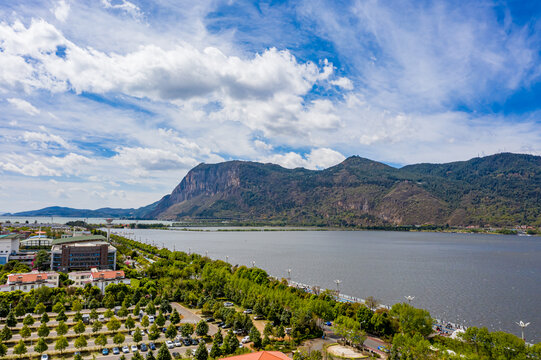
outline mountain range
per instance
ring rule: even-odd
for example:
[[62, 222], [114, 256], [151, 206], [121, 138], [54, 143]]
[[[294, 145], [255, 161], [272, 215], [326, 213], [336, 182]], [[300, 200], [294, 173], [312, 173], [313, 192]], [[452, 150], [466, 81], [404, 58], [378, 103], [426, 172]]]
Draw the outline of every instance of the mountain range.
[[441, 164], [418, 164], [395, 168], [382, 163], [355, 156], [349, 157], [340, 164], [323, 170], [287, 169], [278, 165], [241, 161], [231, 161], [215, 164], [201, 164], [190, 170], [172, 192], [153, 204], [137, 209], [111, 209], [83, 210], [55, 207], [12, 214], [18, 216], [50, 216], [113, 217], [166, 220], [225, 220], [250, 221], [299, 225], [362, 226], [397, 225], [420, 225], [427, 224], [459, 226], [491, 226], [541, 225], [541, 157], [522, 154], [502, 153], [464, 161]]

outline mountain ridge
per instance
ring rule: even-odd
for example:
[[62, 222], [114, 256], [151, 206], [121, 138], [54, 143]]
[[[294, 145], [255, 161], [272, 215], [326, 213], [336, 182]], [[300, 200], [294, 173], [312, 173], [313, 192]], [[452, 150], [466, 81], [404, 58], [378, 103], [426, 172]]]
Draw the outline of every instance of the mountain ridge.
[[441, 164], [414, 164], [398, 168], [357, 156], [349, 157], [341, 163], [323, 170], [310, 170], [302, 168], [287, 169], [275, 164], [235, 160], [216, 164], [200, 164], [193, 168], [170, 193], [155, 203], [138, 209], [116, 209], [119, 214], [124, 210], [124, 217], [166, 220], [199, 220], [203, 219], [252, 221], [301, 225], [353, 226], [447, 224], [457, 226], [481, 226], [489, 224], [495, 226], [541, 225], [541, 157], [532, 155], [501, 153], [480, 158]]

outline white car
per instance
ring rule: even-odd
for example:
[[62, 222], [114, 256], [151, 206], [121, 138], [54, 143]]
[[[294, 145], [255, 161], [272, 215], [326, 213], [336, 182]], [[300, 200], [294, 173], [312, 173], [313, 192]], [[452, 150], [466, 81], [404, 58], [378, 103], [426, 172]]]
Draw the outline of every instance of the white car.
[[243, 344], [250, 342], [250, 338], [249, 336], [245, 336], [241, 341], [242, 345]]
[[138, 346], [136, 345], [132, 345], [131, 347], [131, 351], [134, 352], [138, 351]]
[[169, 340], [167, 340], [166, 343], [167, 348], [169, 349], [173, 349], [175, 346], [173, 342]]
[[232, 307], [234, 304], [230, 302], [224, 302], [224, 306], [227, 307]]
[[179, 341], [178, 339], [174, 341], [174, 345], [177, 347], [181, 347], [182, 346], [182, 342], [181, 344], [180, 339]]
[[154, 323], [155, 319], [154, 316], [150, 315], [152, 316], [149, 316], [149, 323], [152, 323], [150, 324]]
[[252, 309], [246, 309], [245, 311], [244, 309], [244, 314], [251, 314], [252, 313]]
[[125, 353], [129, 353], [129, 347], [127, 346], [123, 346], [122, 348], [122, 352]]

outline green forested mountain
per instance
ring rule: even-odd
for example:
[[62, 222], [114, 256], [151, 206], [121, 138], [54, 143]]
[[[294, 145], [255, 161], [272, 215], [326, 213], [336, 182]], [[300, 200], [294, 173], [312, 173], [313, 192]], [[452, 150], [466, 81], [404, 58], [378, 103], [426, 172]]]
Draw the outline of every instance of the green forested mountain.
[[271, 221], [293, 224], [344, 225], [410, 225], [429, 224], [510, 226], [523, 224], [532, 225], [541, 225], [541, 157], [528, 155], [505, 153], [466, 161], [443, 164], [416, 164], [397, 169], [384, 164], [355, 156], [347, 159], [339, 165], [320, 171], [301, 169], [286, 169], [274, 164], [234, 161], [217, 164], [201, 164], [191, 170], [175, 189], [145, 212], [144, 217], [166, 219], [225, 219]]
[[232, 161], [216, 164], [201, 164], [192, 169], [172, 192], [153, 204], [137, 209], [114, 209], [82, 210], [55, 207], [15, 214], [23, 216], [44, 216], [117, 217], [147, 219], [199, 219], [252, 221], [298, 225], [323, 225], [356, 226], [447, 224], [452, 226], [485, 225], [501, 226], [532, 225], [541, 226], [541, 156], [503, 153], [459, 162], [440, 164], [419, 164], [406, 166], [400, 169], [356, 156], [351, 157], [339, 164], [324, 170], [287, 169], [277, 165], [252, 162]]

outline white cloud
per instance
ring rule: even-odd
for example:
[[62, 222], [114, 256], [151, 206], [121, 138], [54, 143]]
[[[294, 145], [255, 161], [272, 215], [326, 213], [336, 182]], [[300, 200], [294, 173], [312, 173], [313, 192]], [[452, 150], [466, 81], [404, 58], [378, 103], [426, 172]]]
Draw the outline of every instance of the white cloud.
[[103, 6], [107, 9], [111, 9], [120, 10], [130, 15], [135, 18], [140, 18], [142, 15], [140, 8], [131, 2], [130, 2], [126, 0], [118, 0], [121, 2], [113, 3], [114, 0], [102, 0], [102, 2]]
[[345, 77], [339, 77], [338, 79], [330, 81], [331, 84], [337, 86], [346, 90], [353, 90], [354, 87], [352, 81], [349, 79]]
[[85, 167], [94, 163], [94, 160], [88, 158], [74, 153], [70, 153], [64, 156], [40, 156], [31, 154], [27, 155], [13, 154], [6, 154], [0, 162], [0, 170], [15, 173], [33, 177], [44, 176], [76, 175], [85, 171]]
[[276, 154], [261, 160], [267, 162], [275, 163], [287, 168], [292, 168], [303, 167], [309, 169], [324, 169], [342, 162], [346, 158], [341, 154], [334, 150], [326, 148], [318, 148], [310, 150], [312, 151], [304, 156], [304, 157], [295, 152], [290, 152], [283, 154]]
[[70, 148], [69, 144], [60, 136], [43, 132], [35, 132], [25, 131], [22, 136], [22, 140], [28, 143], [35, 144], [36, 148], [47, 149], [52, 144], [56, 144], [66, 149]]
[[38, 115], [41, 111], [35, 107], [30, 103], [29, 102], [22, 99], [14, 98], [10, 98], [8, 99], [7, 99], [9, 103], [13, 105], [18, 109], [30, 115]]
[[69, 15], [70, 9], [70, 4], [65, 0], [59, 0], [57, 3], [56, 7], [54, 9], [54, 14], [57, 20], [61, 22], [65, 22], [67, 19]]
[[140, 171], [165, 170], [180, 169], [188, 169], [194, 166], [198, 163], [195, 159], [188, 157], [183, 157], [171, 151], [153, 148], [130, 148], [124, 147], [117, 150], [118, 154], [113, 159], [119, 166], [132, 167]]

